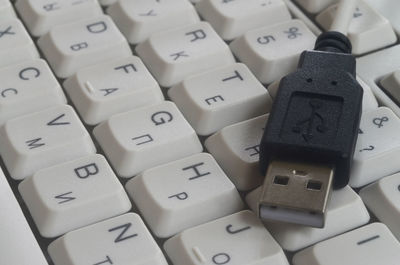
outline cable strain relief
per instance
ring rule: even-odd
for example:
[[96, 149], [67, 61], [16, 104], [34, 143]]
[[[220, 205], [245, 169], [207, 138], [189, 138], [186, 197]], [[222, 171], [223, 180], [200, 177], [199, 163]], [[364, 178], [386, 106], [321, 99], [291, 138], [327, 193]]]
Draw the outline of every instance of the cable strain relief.
[[352, 50], [352, 46], [350, 40], [343, 34], [339, 32], [333, 31], [327, 31], [329, 32], [324, 32], [320, 34], [316, 41], [314, 50], [321, 51], [339, 53], [351, 54]]

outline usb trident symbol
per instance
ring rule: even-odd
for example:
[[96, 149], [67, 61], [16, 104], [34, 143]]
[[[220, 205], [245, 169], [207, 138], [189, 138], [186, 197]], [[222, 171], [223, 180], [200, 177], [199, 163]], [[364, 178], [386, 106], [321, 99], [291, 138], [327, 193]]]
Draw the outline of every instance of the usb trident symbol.
[[[307, 142], [313, 138], [313, 128], [315, 127], [318, 132], [323, 133], [327, 130], [324, 119], [320, 113], [318, 113], [318, 109], [321, 109], [323, 105], [320, 101], [313, 99], [309, 100], [309, 104], [311, 108], [311, 113], [309, 117], [296, 123], [296, 124], [297, 125], [292, 128], [293, 132], [298, 133], [302, 133], [302, 135], [306, 142]], [[302, 132], [302, 130], [303, 125], [304, 126], [306, 130]], [[318, 124], [316, 127], [314, 125]]]

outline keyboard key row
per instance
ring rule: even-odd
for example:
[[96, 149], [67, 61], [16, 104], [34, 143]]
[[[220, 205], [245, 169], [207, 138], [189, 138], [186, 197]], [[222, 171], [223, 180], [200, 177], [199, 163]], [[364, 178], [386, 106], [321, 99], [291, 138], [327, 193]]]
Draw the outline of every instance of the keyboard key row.
[[[255, 262], [271, 262], [284, 265], [288, 264], [281, 248], [251, 212], [235, 214], [215, 221], [210, 221], [238, 211], [244, 208], [233, 183], [241, 190], [249, 190], [259, 185], [263, 178], [258, 172], [258, 143], [268, 115], [249, 120], [268, 111], [265, 106], [271, 106], [271, 97], [244, 64], [235, 64], [228, 47], [206, 22], [198, 22], [193, 7], [188, 3], [186, 14], [187, 20], [181, 28], [166, 31], [146, 23], [141, 42], [155, 32], [152, 38], [138, 45], [137, 51], [158, 81], [167, 80], [163, 86], [174, 86], [168, 92], [179, 108], [169, 102], [164, 102], [160, 88], [139, 58], [132, 55], [128, 43], [119, 32], [123, 23], [132, 30], [132, 19], [117, 23], [118, 30], [109, 17], [95, 15], [90, 19], [60, 22], [63, 14], [70, 19], [73, 8], [66, 1], [61, 8], [59, 26], [47, 30], [39, 41], [39, 45], [59, 77], [70, 77], [63, 85], [85, 122], [92, 125], [102, 123], [94, 131], [94, 135], [118, 174], [126, 178], [140, 174], [127, 183], [126, 189], [156, 237], [168, 237], [185, 230], [168, 241], [164, 248], [174, 264], [251, 264]], [[11, 128], [0, 140], [18, 151], [1, 155], [10, 157], [7, 167], [14, 168], [13, 177], [19, 179], [34, 175], [20, 184], [20, 190], [42, 235], [46, 237], [58, 236], [77, 228], [126, 212], [131, 206], [125, 192], [103, 157], [94, 154], [96, 149], [72, 109], [56, 116], [40, 126], [48, 117], [42, 110], [40, 119], [33, 114], [14, 119], [5, 124]], [[48, 251], [56, 264], [109, 264], [148, 260], [153, 264], [168, 264], [139, 217], [134, 214], [127, 214], [69, 233], [52, 243]], [[267, 226], [280, 244], [289, 250], [302, 248], [366, 223], [369, 217], [357, 195], [347, 191], [339, 196], [344, 200], [332, 206], [331, 220], [347, 214], [346, 225], [339, 221], [341, 228], [332, 227], [322, 233], [272, 224]], [[256, 45], [287, 44], [290, 50], [295, 39], [312, 47], [315, 37], [301, 21], [291, 20], [281, 24], [254, 30], [265, 43], [251, 43], [255, 47], [231, 48], [237, 56], [245, 49], [243, 60], [257, 52]], [[272, 54], [261, 61], [270, 76], [287, 74], [295, 65], [293, 60], [303, 49], [293, 51], [289, 58], [284, 54]], [[42, 61], [36, 60], [32, 66], [21, 64], [17, 66], [28, 68], [22, 76], [36, 81], [55, 80], [51, 75], [40, 75], [50, 70]], [[44, 99], [31, 109], [29, 103], [23, 113], [11, 114], [5, 120], [46, 108], [45, 104], [65, 104], [65, 98], [58, 86], [48, 85], [61, 102], [57, 103]], [[212, 156], [201, 153], [202, 147], [192, 127], [202, 136], [220, 131], [207, 140], [205, 145], [231, 179], [227, 178]], [[76, 129], [79, 141], [69, 143], [64, 130], [50, 132], [47, 127], [65, 128], [70, 125]], [[258, 18], [255, 14], [253, 20], [234, 29], [238, 37], [253, 28]], [[65, 161], [57, 157], [56, 153], [65, 153], [61, 143], [75, 145], [75, 154], [68, 155]], [[45, 135], [23, 141], [29, 134], [22, 129], [23, 122], [34, 128], [28, 132]], [[97, 40], [115, 45], [109, 49], [118, 50], [119, 54], [107, 57], [109, 46], [96, 46]], [[109, 12], [125, 1], [121, 1], [109, 7], [108, 12], [115, 19], [128, 9], [122, 8], [114, 15]], [[149, 19], [163, 10], [150, 9], [144, 19]], [[272, 1], [261, 3], [262, 9], [253, 12], [266, 12]], [[31, 94], [21, 94], [21, 102], [35, 99]], [[171, 56], [172, 48], [179, 49], [182, 42], [182, 49]], [[18, 152], [20, 147], [29, 148], [28, 152]], [[13, 90], [6, 90], [5, 95], [13, 96]], [[132, 244], [123, 249], [120, 242]], [[227, 1], [226, 5], [236, 5], [236, 1]], [[143, 6], [155, 4], [143, 0]], [[69, 223], [64, 222], [69, 216], [74, 216]], [[20, 68], [13, 65], [13, 74]], [[217, 88], [220, 94], [210, 95]], [[289, 20], [284, 15], [276, 19]], [[220, 16], [230, 15], [221, 10]], [[114, 1], [106, 1], [101, 4], [108, 5]], [[16, 120], [20, 120], [15, 127], [11, 126]], [[129, 233], [131, 228], [137, 228], [136, 232]], [[213, 1], [202, 0], [204, 5]], [[311, 237], [304, 240], [303, 233]], [[379, 178], [386, 174], [379, 171]], [[140, 237], [141, 241], [130, 242]], [[131, 248], [138, 251], [132, 254]], [[61, 29], [66, 30], [66, 37]]]

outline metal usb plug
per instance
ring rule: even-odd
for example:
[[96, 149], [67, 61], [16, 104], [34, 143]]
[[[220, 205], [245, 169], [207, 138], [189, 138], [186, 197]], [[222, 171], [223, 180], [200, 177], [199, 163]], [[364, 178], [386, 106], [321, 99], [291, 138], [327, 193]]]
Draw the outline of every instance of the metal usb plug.
[[324, 227], [326, 210], [332, 188], [332, 184], [334, 173], [334, 169], [329, 166], [318, 164], [291, 162], [281, 161], [275, 160], [270, 163], [266, 175], [259, 203], [259, 214], [261, 219], [265, 221], [276, 221], [306, 225], [320, 228]]

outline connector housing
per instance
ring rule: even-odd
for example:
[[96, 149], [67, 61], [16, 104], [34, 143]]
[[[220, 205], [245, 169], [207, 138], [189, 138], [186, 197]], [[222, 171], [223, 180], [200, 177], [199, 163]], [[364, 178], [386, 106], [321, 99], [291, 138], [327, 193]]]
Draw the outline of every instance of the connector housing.
[[282, 79], [260, 146], [260, 162], [261, 172], [265, 175], [270, 162], [274, 160], [293, 161], [303, 161], [307, 163], [319, 163], [332, 166], [336, 172], [333, 181], [334, 188], [341, 188], [347, 185], [360, 122], [363, 90], [355, 79], [356, 63], [355, 58], [350, 54], [319, 51], [304, 51], [301, 56], [298, 70]]

